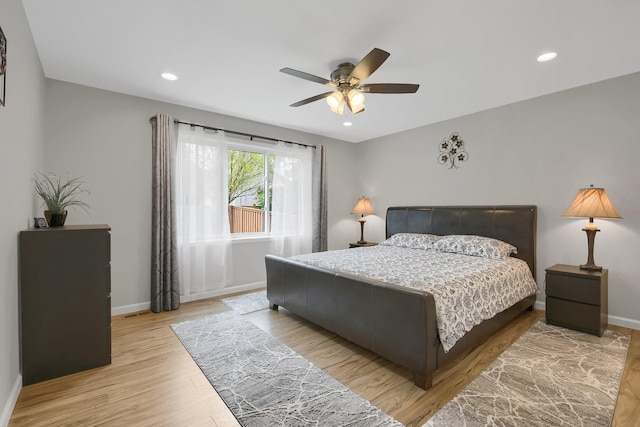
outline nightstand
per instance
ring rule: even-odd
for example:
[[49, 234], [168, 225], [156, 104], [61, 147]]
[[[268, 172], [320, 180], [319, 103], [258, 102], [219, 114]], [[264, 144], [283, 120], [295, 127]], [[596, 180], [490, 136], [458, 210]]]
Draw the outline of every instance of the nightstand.
[[379, 243], [369, 242], [365, 242], [367, 243], [349, 243], [349, 248], [366, 247], [371, 246], [375, 246]]
[[601, 336], [608, 325], [608, 270], [597, 271], [583, 270], [577, 266], [557, 264], [546, 269], [546, 315], [547, 323]]

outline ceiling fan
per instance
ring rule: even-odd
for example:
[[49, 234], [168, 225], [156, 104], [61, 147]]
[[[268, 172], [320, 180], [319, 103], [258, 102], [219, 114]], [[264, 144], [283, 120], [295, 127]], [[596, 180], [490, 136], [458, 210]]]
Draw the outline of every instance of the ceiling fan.
[[298, 107], [322, 99], [326, 98], [331, 111], [337, 114], [344, 114], [345, 105], [354, 114], [364, 111], [364, 93], [392, 94], [414, 93], [419, 89], [419, 84], [391, 83], [369, 84], [362, 84], [362, 82], [377, 70], [391, 54], [375, 47], [357, 65], [347, 62], [339, 64], [330, 76], [330, 80], [290, 68], [282, 68], [281, 72], [300, 78], [332, 87], [333, 91], [320, 94], [294, 103], [290, 107]]

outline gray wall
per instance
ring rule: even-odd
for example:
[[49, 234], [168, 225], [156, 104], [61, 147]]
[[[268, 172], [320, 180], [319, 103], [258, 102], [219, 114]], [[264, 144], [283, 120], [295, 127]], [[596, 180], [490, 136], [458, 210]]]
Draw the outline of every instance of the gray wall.
[[[79, 176], [88, 183], [91, 195], [87, 200], [91, 207], [90, 216], [82, 211], [71, 211], [68, 218], [69, 223], [106, 223], [112, 226], [112, 305], [115, 313], [148, 308], [150, 272], [151, 152], [151, 128], [148, 119], [157, 112], [166, 113], [185, 121], [311, 144], [324, 144], [328, 147], [330, 248], [346, 247], [357, 235], [357, 225], [349, 214], [359, 193], [357, 186], [343, 184], [352, 182], [353, 164], [357, 147], [353, 144], [235, 118], [54, 80], [47, 80], [45, 165], [47, 170]], [[265, 286], [264, 255], [267, 249], [267, 242], [234, 243], [234, 285]]]
[[6, 205], [2, 210], [0, 225], [0, 425], [6, 425], [21, 387], [21, 378], [19, 374], [18, 274], [18, 231], [26, 228], [35, 211], [32, 178], [35, 171], [41, 169], [43, 162], [44, 114], [45, 81], [23, 8], [21, 0], [3, 0], [0, 15], [0, 25], [7, 39], [7, 53], [6, 106], [0, 106], [0, 199], [5, 201]]
[[[378, 215], [367, 221], [367, 240], [378, 241], [384, 238], [384, 216], [386, 208], [393, 205], [445, 204], [536, 204], [538, 208], [538, 285], [544, 290], [544, 269], [556, 263], [581, 264], [586, 262], [587, 254], [586, 236], [582, 229], [587, 220], [560, 217], [580, 188], [591, 184], [604, 187], [623, 220], [595, 220], [601, 230], [596, 237], [594, 255], [596, 263], [609, 269], [609, 313], [611, 322], [640, 329], [640, 284], [640, 264], [636, 261], [640, 240], [640, 73], [626, 76], [545, 96], [358, 144], [358, 187], [370, 197]], [[437, 163], [440, 141], [455, 131], [459, 132], [466, 143], [469, 160], [457, 169], [450, 169]], [[544, 302], [544, 292], [537, 299]]]

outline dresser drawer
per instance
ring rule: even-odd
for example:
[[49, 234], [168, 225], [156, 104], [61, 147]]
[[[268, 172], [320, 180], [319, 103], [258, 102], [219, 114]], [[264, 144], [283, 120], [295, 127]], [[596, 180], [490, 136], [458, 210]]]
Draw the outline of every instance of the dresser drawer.
[[607, 326], [606, 315], [600, 311], [600, 307], [592, 305], [584, 304], [558, 299], [551, 297], [546, 297], [546, 313], [547, 323], [554, 325], [568, 328], [601, 336]]
[[546, 276], [546, 286], [545, 290], [547, 296], [587, 304], [599, 306], [602, 300], [601, 287], [600, 280], [586, 280], [583, 278], [573, 276], [558, 274], [554, 274], [548, 272]]

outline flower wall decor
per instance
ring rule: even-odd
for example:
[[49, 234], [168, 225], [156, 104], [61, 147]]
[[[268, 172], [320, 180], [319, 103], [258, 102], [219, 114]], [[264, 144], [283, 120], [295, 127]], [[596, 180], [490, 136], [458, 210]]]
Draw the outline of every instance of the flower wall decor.
[[465, 149], [465, 144], [463, 139], [461, 139], [458, 133], [454, 131], [448, 138], [444, 138], [440, 144], [440, 153], [438, 156], [438, 164], [449, 165], [449, 168], [458, 168], [455, 162], [465, 162], [469, 156]]

